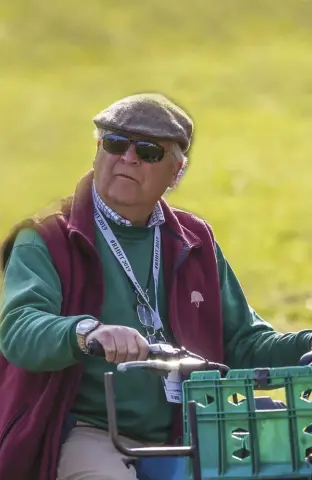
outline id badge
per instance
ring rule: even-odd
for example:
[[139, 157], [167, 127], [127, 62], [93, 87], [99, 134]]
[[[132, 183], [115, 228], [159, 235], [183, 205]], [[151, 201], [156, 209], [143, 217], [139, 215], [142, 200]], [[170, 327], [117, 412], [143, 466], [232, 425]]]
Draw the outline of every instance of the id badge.
[[182, 377], [180, 372], [176, 371], [173, 371], [168, 374], [167, 378], [162, 377], [164, 378], [163, 379], [164, 388], [166, 396], [168, 402], [175, 403], [182, 403]]

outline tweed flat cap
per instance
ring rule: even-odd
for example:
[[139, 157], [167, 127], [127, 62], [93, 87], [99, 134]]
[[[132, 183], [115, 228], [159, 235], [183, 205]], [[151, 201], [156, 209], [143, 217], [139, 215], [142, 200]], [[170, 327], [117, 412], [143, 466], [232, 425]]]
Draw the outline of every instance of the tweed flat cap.
[[191, 143], [193, 131], [193, 123], [189, 115], [165, 96], [158, 94], [150, 94], [146, 93], [126, 97], [114, 103], [96, 115], [93, 120], [97, 128], [119, 130], [135, 134], [141, 134], [145, 136], [167, 140], [175, 141], [179, 143], [184, 153], [189, 149]]

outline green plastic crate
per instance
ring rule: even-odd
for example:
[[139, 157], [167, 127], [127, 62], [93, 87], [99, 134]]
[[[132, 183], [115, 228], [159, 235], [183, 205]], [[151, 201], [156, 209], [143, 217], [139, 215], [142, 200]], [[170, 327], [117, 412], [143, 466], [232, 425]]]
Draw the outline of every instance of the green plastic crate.
[[[187, 402], [191, 400], [196, 402], [196, 406], [202, 480], [212, 480], [223, 478], [230, 480], [277, 478], [312, 478], [312, 467], [306, 460], [306, 456], [312, 449], [312, 401], [308, 398], [303, 398], [303, 393], [312, 388], [312, 367], [290, 367], [270, 369], [232, 370], [222, 379], [219, 372], [196, 372], [191, 375], [190, 380], [184, 382], [183, 388], [184, 402], [184, 445], [190, 445], [189, 424], [187, 409]], [[278, 409], [258, 410], [255, 405], [255, 396], [259, 396], [259, 390], [274, 390], [274, 397], [277, 392], [286, 394], [282, 401], [287, 405]], [[189, 461], [188, 462], [188, 478], [192, 479]], [[311, 433], [306, 432], [310, 427]], [[270, 395], [270, 391], [264, 394]]]

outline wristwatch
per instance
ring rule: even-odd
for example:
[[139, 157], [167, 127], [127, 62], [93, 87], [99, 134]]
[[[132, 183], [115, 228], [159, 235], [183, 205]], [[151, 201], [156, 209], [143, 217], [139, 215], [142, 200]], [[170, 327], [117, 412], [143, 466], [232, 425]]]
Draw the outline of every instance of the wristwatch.
[[79, 322], [76, 327], [76, 333], [78, 345], [81, 350], [85, 353], [88, 353], [88, 349], [86, 343], [86, 336], [100, 325], [100, 322], [96, 320], [92, 319], [86, 319], [79, 321]]

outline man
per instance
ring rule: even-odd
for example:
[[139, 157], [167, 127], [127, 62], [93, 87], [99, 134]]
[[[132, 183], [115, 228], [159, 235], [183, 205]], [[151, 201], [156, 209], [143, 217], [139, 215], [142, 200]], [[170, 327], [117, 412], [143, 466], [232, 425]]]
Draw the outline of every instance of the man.
[[[310, 347], [312, 331], [278, 334], [249, 307], [239, 283], [214, 238], [210, 225], [192, 214], [169, 207], [163, 198], [164, 192], [175, 185], [186, 166], [186, 156], [192, 142], [193, 124], [186, 112], [161, 95], [141, 94], [120, 100], [98, 114], [94, 119], [97, 130], [97, 150], [92, 170], [79, 181], [74, 196], [63, 203], [60, 211], [44, 219], [29, 220], [18, 226], [3, 245], [3, 283], [0, 336], [1, 357], [0, 370], [0, 395], [2, 404], [0, 420], [0, 478], [29, 480], [130, 479], [136, 478], [134, 470], [126, 467], [108, 439], [103, 377], [105, 371], [116, 371], [116, 363], [147, 358], [149, 342], [167, 341], [187, 348], [213, 361], [225, 362], [235, 368], [293, 365]], [[129, 441], [141, 444], [177, 442], [182, 430], [180, 407], [169, 388], [159, 377], [142, 370], [116, 375], [116, 399], [119, 430]], [[106, 360], [88, 355], [87, 348], [92, 339], [99, 341], [105, 352]]]

